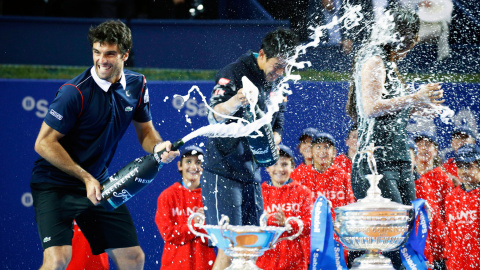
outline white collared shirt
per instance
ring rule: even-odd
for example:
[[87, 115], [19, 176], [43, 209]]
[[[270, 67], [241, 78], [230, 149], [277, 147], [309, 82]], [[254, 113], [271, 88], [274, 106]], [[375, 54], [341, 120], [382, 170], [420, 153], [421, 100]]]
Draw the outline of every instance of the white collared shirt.
[[[109, 82], [109, 81], [101, 79], [97, 74], [95, 68], [95, 66], [93, 66], [90, 71], [91, 71], [91, 74], [94, 80], [99, 87], [106, 92], [108, 92], [108, 90], [110, 87], [112, 83]], [[122, 69], [120, 83], [122, 85], [123, 89], [126, 89], [126, 81], [124, 73]]]

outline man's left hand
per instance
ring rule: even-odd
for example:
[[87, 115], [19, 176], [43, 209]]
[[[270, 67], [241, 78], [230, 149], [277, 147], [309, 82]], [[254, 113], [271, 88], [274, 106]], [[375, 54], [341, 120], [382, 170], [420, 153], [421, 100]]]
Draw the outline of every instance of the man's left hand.
[[155, 147], [154, 152], [159, 152], [165, 149], [165, 150], [161, 155], [161, 161], [164, 163], [169, 163], [175, 159], [176, 157], [180, 155], [180, 153], [178, 150], [174, 151], [171, 151], [171, 149], [172, 145], [170, 141], [166, 141], [159, 144]]

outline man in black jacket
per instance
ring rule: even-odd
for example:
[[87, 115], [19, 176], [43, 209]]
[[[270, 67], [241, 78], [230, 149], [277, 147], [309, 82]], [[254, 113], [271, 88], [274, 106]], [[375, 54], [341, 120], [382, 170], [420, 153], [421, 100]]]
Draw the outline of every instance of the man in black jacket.
[[[207, 151], [201, 183], [203, 200], [207, 224], [217, 225], [222, 215], [228, 216], [231, 225], [258, 225], [260, 216], [263, 212], [263, 206], [259, 166], [255, 162], [246, 137], [237, 138], [209, 138], [207, 144]], [[226, 115], [240, 118], [244, 118], [248, 103], [242, 77], [247, 77], [258, 89], [258, 100], [257, 104], [260, 110], [266, 112], [270, 94], [275, 88], [276, 84], [285, 71], [287, 59], [294, 54], [297, 43], [297, 37], [291, 30], [278, 29], [264, 36], [261, 48], [258, 53], [250, 52], [243, 55], [236, 61], [219, 71], [215, 79], [216, 83], [210, 101], [210, 105], [218, 114], [210, 113], [208, 118], [211, 124], [220, 123], [229, 123], [237, 120], [228, 119], [221, 116]], [[285, 104], [282, 103], [278, 112], [273, 115], [271, 123], [276, 145], [280, 143], [283, 130]], [[230, 260], [220, 249], [213, 269], [222, 269], [230, 265]]]

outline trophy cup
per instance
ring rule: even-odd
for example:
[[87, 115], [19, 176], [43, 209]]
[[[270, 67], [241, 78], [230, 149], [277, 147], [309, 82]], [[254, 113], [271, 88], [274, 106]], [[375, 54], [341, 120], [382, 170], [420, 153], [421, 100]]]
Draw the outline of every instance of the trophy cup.
[[377, 185], [382, 176], [377, 173], [376, 164], [373, 154], [373, 151], [378, 148], [371, 144], [364, 153], [367, 153], [367, 161], [372, 174], [366, 176], [370, 184], [366, 197], [352, 204], [335, 208], [336, 220], [334, 224], [334, 229], [343, 245], [350, 250], [363, 250], [367, 253], [356, 259], [351, 269], [390, 270], [394, 269], [391, 263], [390, 259], [380, 254], [380, 252], [395, 250], [405, 243], [413, 218], [410, 217], [410, 213], [413, 207], [397, 203], [385, 198], [381, 197], [381, 192]]
[[[292, 240], [298, 237], [303, 232], [303, 223], [298, 217], [290, 217], [286, 219], [286, 226], [282, 227], [270, 226], [266, 226], [267, 216], [264, 212], [260, 219], [260, 226], [239, 226], [229, 225], [229, 218], [223, 214], [218, 225], [201, 225], [195, 224], [195, 226], [206, 231], [207, 234], [202, 233], [195, 230], [192, 225], [192, 221], [196, 216], [205, 221], [205, 215], [198, 213], [193, 213], [188, 220], [188, 226], [191, 232], [197, 236], [211, 240], [213, 244], [224, 251], [226, 255], [232, 257], [232, 264], [225, 270], [241, 270], [260, 269], [255, 262], [258, 257], [262, 255], [267, 250], [273, 248], [275, 244], [283, 240]], [[280, 238], [281, 234], [290, 229], [289, 221], [296, 221], [299, 227], [299, 231], [292, 236]]]

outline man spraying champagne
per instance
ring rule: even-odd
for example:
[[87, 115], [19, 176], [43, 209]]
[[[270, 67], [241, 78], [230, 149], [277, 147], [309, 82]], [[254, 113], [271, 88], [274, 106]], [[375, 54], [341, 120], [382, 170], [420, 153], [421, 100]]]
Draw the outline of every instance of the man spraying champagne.
[[[268, 127], [263, 126], [260, 130], [263, 135], [260, 140], [267, 139], [265, 145], [251, 143], [247, 137], [221, 138], [209, 138], [207, 142], [204, 169], [202, 176], [202, 194], [207, 224], [217, 225], [222, 214], [229, 217], [230, 225], [259, 225], [259, 220], [263, 210], [260, 173], [259, 169], [260, 165], [269, 166], [278, 156], [276, 152], [271, 152], [271, 158], [263, 158], [260, 154], [268, 153], [272, 148], [276, 151], [276, 146], [280, 143], [283, 130], [285, 104], [281, 104], [278, 112], [274, 113]], [[261, 119], [261, 113], [272, 113], [267, 111], [268, 102], [287, 66], [288, 59], [294, 55], [298, 37], [290, 30], [278, 29], [266, 35], [258, 52], [247, 52], [236, 61], [228, 65], [219, 71], [215, 79], [216, 84], [212, 92], [209, 105], [216, 113], [210, 112], [208, 118], [211, 125], [220, 123], [231, 124], [251, 120], [256, 113], [258, 106], [258, 115]], [[222, 250], [219, 250], [213, 269], [225, 269], [231, 261]], [[246, 79], [242, 80], [244, 76], [252, 83], [253, 88]]]
[[35, 163], [31, 178], [31, 186], [37, 225], [44, 252], [44, 259], [41, 269], [65, 269], [70, 261], [72, 250], [72, 223], [74, 219], [90, 244], [93, 255], [107, 252], [119, 269], [143, 269], [145, 255], [138, 243], [136, 232], [130, 213], [125, 205], [121, 205], [112, 212], [99, 205], [101, 198], [101, 183], [106, 182], [109, 175], [108, 168], [118, 143], [132, 121], [140, 143], [144, 150], [151, 153], [166, 150], [160, 157], [162, 163], [171, 162], [180, 152], [171, 150], [171, 142], [163, 142], [153, 125], [150, 110], [148, 90], [145, 78], [142, 74], [124, 70], [124, 62], [128, 59], [132, 43], [131, 31], [122, 21], [107, 21], [90, 29], [88, 35], [92, 48], [93, 66], [61, 87], [51, 105], [40, 130], [34, 147], [40, 157]]

